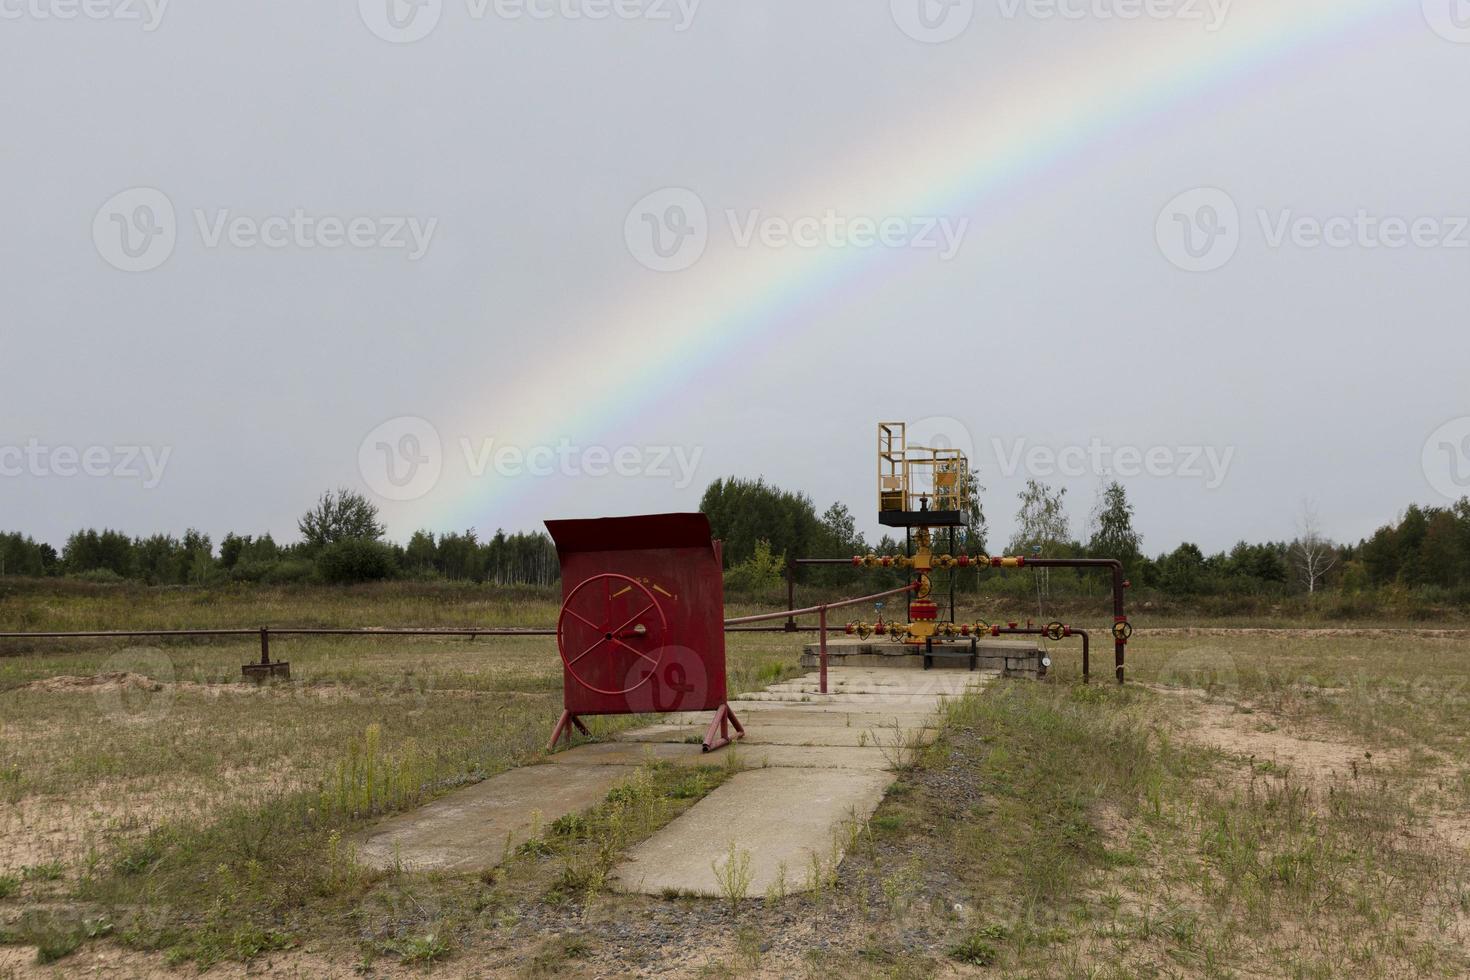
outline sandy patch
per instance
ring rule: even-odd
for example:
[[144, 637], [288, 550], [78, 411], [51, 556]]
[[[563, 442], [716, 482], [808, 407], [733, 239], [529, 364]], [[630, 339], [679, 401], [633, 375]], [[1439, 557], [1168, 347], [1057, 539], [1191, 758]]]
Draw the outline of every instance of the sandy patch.
[[61, 693], [79, 691], [94, 693], [104, 690], [156, 692], [164, 690], [164, 683], [137, 673], [125, 671], [117, 671], [88, 675], [61, 675], [42, 679], [23, 686], [19, 690], [44, 693]]
[[54, 980], [58, 977], [96, 977], [111, 980], [138, 980], [161, 977], [202, 977], [211, 980], [234, 980], [247, 977], [275, 980], [318, 978], [336, 980], [366, 976], [383, 978], [449, 976], [458, 975], [452, 962], [437, 969], [410, 970], [390, 959], [378, 959], [366, 973], [359, 969], [361, 958], [348, 953], [340, 957], [330, 957], [308, 951], [292, 950], [263, 955], [247, 964], [234, 962], [218, 964], [201, 973], [192, 966], [169, 968], [163, 955], [129, 950], [108, 942], [86, 943], [75, 953], [48, 966], [35, 963], [35, 947], [0, 947], [0, 977], [22, 980]]
[[1278, 718], [1259, 712], [1242, 712], [1233, 704], [1210, 701], [1191, 693], [1155, 687], [1159, 693], [1188, 702], [1189, 718], [1183, 730], [1186, 737], [1224, 752], [1288, 768], [1295, 777], [1323, 783], [1337, 775], [1354, 776], [1367, 766], [1401, 763], [1406, 755], [1400, 750], [1383, 750], [1340, 739], [1332, 739], [1287, 731]]
[[200, 780], [160, 787], [129, 780], [103, 780], [93, 783], [85, 793], [30, 795], [0, 807], [0, 873], [16, 874], [23, 868], [59, 862], [65, 866], [63, 880], [74, 880], [90, 853], [107, 854], [116, 844], [139, 839], [161, 824], [183, 820], [204, 822], [228, 804], [268, 799], [294, 788], [311, 785], [307, 774], [243, 768], [226, 769]]

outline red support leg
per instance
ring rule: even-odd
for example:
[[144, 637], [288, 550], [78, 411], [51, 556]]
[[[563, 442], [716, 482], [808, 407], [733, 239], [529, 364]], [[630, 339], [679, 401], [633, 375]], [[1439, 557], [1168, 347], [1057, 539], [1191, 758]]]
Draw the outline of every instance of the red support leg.
[[[729, 704], [725, 703], [719, 707], [707, 730], [703, 743], [703, 752], [713, 751], [728, 745], [735, 739], [744, 738], [745, 731]], [[736, 732], [733, 740], [729, 735], [729, 725], [734, 725]]]
[[554, 751], [560, 739], [565, 736], [569, 743], [571, 739], [573, 726], [585, 736], [590, 737], [591, 733], [576, 715], [573, 715], [570, 711], [564, 710], [554, 729], [547, 748], [548, 752]]

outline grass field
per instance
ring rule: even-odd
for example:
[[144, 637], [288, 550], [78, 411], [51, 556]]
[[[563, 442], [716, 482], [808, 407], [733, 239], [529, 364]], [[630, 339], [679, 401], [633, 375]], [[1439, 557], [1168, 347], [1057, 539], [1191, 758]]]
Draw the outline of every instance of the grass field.
[[[261, 689], [239, 683], [239, 665], [258, 653], [254, 641], [3, 643], [0, 662], [0, 976], [67, 975], [94, 968], [116, 977], [205, 968], [221, 975], [618, 975], [640, 971], [700, 975], [1346, 976], [1465, 976], [1470, 909], [1470, 635], [1284, 628], [1270, 631], [1141, 632], [1130, 647], [1130, 685], [1078, 684], [1075, 644], [1057, 644], [1053, 676], [1043, 683], [1000, 682], [952, 706], [939, 739], [905, 772], [836, 873], [811, 894], [710, 901], [616, 895], [604, 883], [621, 852], [719, 784], [725, 769], [649, 766], [587, 816], [552, 826], [493, 873], [464, 877], [366, 871], [344, 840], [375, 817], [538, 757], [560, 706], [560, 666], [550, 639], [287, 638], [272, 650], [292, 663], [292, 683]], [[0, 594], [0, 630], [288, 625], [545, 625], [556, 618], [551, 596], [465, 588], [235, 592], [29, 588]], [[802, 638], [767, 633], [730, 638], [732, 686], [750, 690], [795, 673]], [[1094, 664], [1104, 680], [1110, 655], [1099, 643]], [[599, 719], [598, 736], [634, 720]]]

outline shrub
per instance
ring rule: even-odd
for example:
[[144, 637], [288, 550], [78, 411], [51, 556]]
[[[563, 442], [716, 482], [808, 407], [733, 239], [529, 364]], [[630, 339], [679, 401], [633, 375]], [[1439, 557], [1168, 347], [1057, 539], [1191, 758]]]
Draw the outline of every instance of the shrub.
[[72, 577], [78, 580], [95, 584], [120, 584], [127, 580], [111, 568], [96, 568], [76, 574]]
[[277, 585], [305, 583], [313, 580], [317, 573], [317, 567], [313, 562], [305, 560], [287, 560], [267, 566], [261, 580], [267, 584]]
[[348, 539], [332, 543], [323, 548], [317, 559], [317, 567], [323, 581], [335, 584], [348, 584], [383, 580], [393, 577], [396, 571], [396, 564], [392, 548], [373, 540], [363, 539]]
[[231, 567], [228, 572], [230, 579], [234, 581], [258, 583], [266, 581], [273, 571], [277, 569], [281, 563], [274, 561], [241, 561]]
[[746, 594], [763, 594], [779, 589], [783, 581], [786, 564], [785, 555], [773, 555], [769, 541], [759, 540], [751, 557], [729, 569], [724, 576], [725, 586], [728, 591]]

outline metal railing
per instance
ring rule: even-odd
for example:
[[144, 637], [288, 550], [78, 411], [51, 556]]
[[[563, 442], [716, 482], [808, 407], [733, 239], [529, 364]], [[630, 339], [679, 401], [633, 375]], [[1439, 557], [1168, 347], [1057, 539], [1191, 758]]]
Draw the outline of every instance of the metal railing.
[[257, 662], [241, 666], [246, 677], [279, 676], [289, 677], [289, 665], [279, 661], [271, 661], [270, 636], [459, 636], [473, 639], [480, 636], [556, 636], [556, 629], [495, 627], [487, 628], [368, 628], [306, 627], [260, 627], [247, 628], [60, 631], [0, 632], [0, 639], [87, 639], [174, 638], [201, 637], [259, 637], [260, 658]]
[[[761, 622], [784, 618], [793, 621], [796, 616], [816, 614], [819, 618], [819, 691], [823, 694], [828, 693], [827, 610], [862, 604], [880, 599], [913, 591], [918, 588], [917, 582], [905, 586], [872, 595], [833, 602], [810, 607], [729, 619], [724, 622], [727, 630], [733, 625]], [[791, 631], [782, 626], [781, 631]]]

